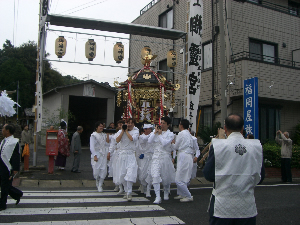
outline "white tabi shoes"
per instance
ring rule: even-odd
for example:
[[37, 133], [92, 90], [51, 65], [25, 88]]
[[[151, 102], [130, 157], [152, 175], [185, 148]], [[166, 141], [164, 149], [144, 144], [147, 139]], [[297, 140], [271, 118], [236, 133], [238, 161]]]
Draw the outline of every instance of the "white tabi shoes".
[[113, 191], [118, 192], [119, 191], [119, 187], [120, 186], [116, 185]]
[[127, 197], [127, 201], [132, 201], [132, 194], [128, 194]]
[[125, 194], [124, 190], [118, 190], [120, 191], [116, 194], [119, 195], [124, 195]]
[[175, 199], [183, 199], [184, 197], [180, 195], [179, 195], [175, 197], [173, 198]]
[[187, 197], [183, 197], [185, 198], [180, 199], [180, 202], [192, 202], [193, 200], [193, 196], [189, 198]]
[[161, 197], [156, 197], [154, 202], [152, 203], [156, 204], [160, 204], [162, 202]]
[[103, 192], [103, 190], [102, 186], [98, 186], [98, 192], [101, 192], [99, 193]]

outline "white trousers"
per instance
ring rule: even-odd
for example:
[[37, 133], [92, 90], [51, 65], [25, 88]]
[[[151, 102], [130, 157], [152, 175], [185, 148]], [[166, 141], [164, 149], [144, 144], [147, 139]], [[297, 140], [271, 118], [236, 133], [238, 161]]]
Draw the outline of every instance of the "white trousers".
[[188, 189], [187, 187], [188, 185], [187, 183], [180, 181], [178, 182], [176, 182], [177, 188], [177, 194], [181, 196], [191, 198], [191, 194]]

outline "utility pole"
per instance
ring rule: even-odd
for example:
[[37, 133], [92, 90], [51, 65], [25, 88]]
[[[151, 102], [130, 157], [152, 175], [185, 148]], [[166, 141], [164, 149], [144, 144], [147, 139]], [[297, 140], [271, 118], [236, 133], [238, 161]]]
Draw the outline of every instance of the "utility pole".
[[48, 14], [49, 2], [48, 0], [40, 0], [39, 22], [38, 39], [37, 60], [36, 80], [36, 84], [35, 109], [35, 115], [34, 136], [34, 143], [33, 162], [33, 166], [36, 166], [37, 162], [37, 153], [38, 141], [37, 137], [39, 132], [41, 131], [42, 115], [42, 86], [43, 64], [43, 60], [45, 53], [45, 47], [46, 37], [45, 26], [47, 14]]
[[220, 40], [220, 54], [221, 74], [221, 124], [223, 127], [225, 119], [227, 116], [227, 98], [226, 94], [227, 82], [227, 70], [225, 58], [225, 49], [224, 32], [224, 28], [223, 9], [223, 0], [219, 0], [218, 2], [219, 6], [219, 16]]

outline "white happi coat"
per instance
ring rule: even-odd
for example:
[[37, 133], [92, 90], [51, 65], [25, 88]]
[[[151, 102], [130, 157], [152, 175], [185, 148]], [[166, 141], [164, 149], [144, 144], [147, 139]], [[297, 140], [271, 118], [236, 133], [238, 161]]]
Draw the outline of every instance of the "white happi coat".
[[175, 182], [175, 170], [174, 166], [172, 162], [171, 151], [172, 153], [171, 144], [171, 143], [174, 138], [174, 134], [168, 130], [167, 131], [163, 131], [161, 135], [155, 134], [154, 135], [154, 130], [150, 135], [148, 141], [151, 145], [151, 147], [154, 151], [151, 164], [151, 175], [153, 180], [153, 184], [160, 183], [161, 181], [163, 185], [168, 185]]
[[[131, 131], [128, 131], [131, 136], [132, 136], [133, 140], [132, 142], [128, 137], [124, 131], [124, 133], [119, 144], [120, 144], [118, 161], [117, 162], [117, 179], [120, 183], [124, 183], [125, 181], [136, 182], [137, 174], [138, 167], [135, 154], [136, 148], [137, 143], [139, 135], [139, 132], [138, 128], [134, 127]], [[116, 134], [116, 138], [121, 134], [122, 130], [121, 130]]]
[[[195, 156], [193, 156], [198, 158], [200, 156], [200, 152], [198, 144], [197, 139], [196, 137], [192, 136], [194, 142], [194, 146], [193, 147], [195, 151]], [[192, 171], [191, 178], [192, 179], [196, 178], [197, 170], [197, 162], [195, 162], [194, 164], [193, 162], [193, 167]]]
[[[0, 145], [1, 148], [2, 146], [1, 156], [2, 160], [6, 166], [9, 172], [12, 170], [12, 167], [10, 163], [10, 160], [13, 154], [15, 147], [19, 141], [19, 139], [14, 137], [12, 134], [11, 136], [7, 137], [8, 138], [3, 139]], [[3, 150], [5, 149], [6, 151]], [[5, 143], [3, 142], [5, 141]], [[4, 146], [3, 144], [4, 143]]]
[[[93, 175], [95, 179], [99, 178], [99, 177], [104, 179], [106, 177], [107, 173], [107, 154], [105, 146], [106, 140], [106, 134], [101, 132], [101, 133], [94, 132], [91, 134], [90, 141], [91, 160], [91, 164], [93, 169]], [[98, 160], [98, 162], [94, 161], [94, 156], [97, 156]]]
[[139, 136], [140, 149], [140, 153], [145, 155], [143, 159], [140, 159], [139, 172], [139, 178], [141, 182], [143, 185], [147, 185], [148, 181], [147, 183], [146, 178], [148, 177], [148, 173], [151, 176], [150, 170], [151, 162], [154, 150], [153, 149], [151, 145], [148, 141], [150, 134], [148, 135], [143, 134]]
[[172, 144], [172, 148], [176, 150], [178, 150], [177, 157], [177, 167], [175, 179], [175, 182], [182, 182], [187, 183], [190, 181], [193, 167], [193, 159], [195, 152], [194, 146], [194, 142], [193, 138], [188, 130], [182, 130], [177, 136], [175, 144]]
[[251, 139], [245, 139], [240, 132], [232, 132], [227, 139], [213, 139], [212, 144], [214, 149], [215, 161], [215, 188], [212, 193], [215, 197], [214, 212], [214, 217], [227, 218], [249, 218], [257, 215], [254, 193], [254, 189], [261, 179], [262, 157], [263, 153], [261, 144], [259, 140]]

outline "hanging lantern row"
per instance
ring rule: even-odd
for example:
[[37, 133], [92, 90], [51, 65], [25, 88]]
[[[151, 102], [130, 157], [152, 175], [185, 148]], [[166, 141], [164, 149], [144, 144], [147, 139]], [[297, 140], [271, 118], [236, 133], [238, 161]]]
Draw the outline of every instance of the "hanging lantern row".
[[[62, 58], [66, 53], [67, 40], [62, 36], [60, 36], [56, 39], [55, 44], [55, 54], [59, 57], [57, 58]], [[92, 39], [88, 39], [88, 40], [85, 45], [85, 55], [88, 60], [91, 61], [96, 57], [96, 42]], [[122, 60], [123, 62], [124, 56], [124, 46], [122, 42], [118, 42], [114, 45], [113, 52], [113, 56], [116, 63], [121, 63]], [[149, 46], [145, 46], [141, 51], [141, 63], [144, 65], [148, 64], [152, 60], [156, 58], [156, 55], [153, 55]], [[168, 51], [167, 56], [167, 66], [170, 67], [176, 67], [177, 63], [177, 55], [176, 50], [172, 49]]]

